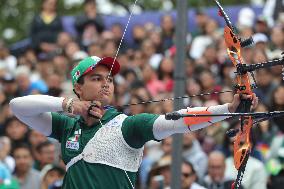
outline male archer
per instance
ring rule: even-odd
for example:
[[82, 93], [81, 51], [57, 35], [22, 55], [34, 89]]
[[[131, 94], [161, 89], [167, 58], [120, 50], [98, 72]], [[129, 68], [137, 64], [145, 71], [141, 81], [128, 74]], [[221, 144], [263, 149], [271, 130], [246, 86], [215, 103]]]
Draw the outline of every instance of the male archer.
[[[216, 122], [223, 120], [228, 117], [210, 117], [210, 114], [235, 112], [240, 102], [240, 97], [235, 95], [233, 101], [227, 104], [208, 107], [201, 107], [182, 109], [177, 112], [183, 113], [208, 114], [208, 117], [190, 118], [186, 118], [175, 120], [166, 120], [164, 115], [160, 115], [145, 113], [129, 116], [117, 111], [114, 107], [108, 106], [112, 101], [114, 93], [114, 88], [113, 77], [120, 71], [120, 66], [118, 62], [110, 57], [101, 58], [93, 56], [80, 61], [78, 65], [74, 67], [71, 73], [74, 92], [78, 97], [78, 99], [55, 97], [44, 95], [33, 95], [15, 98], [9, 103], [14, 114], [22, 121], [34, 129], [50, 137], [57, 139], [61, 144], [62, 158], [66, 166], [67, 172], [64, 179], [63, 188], [68, 189], [90, 188], [95, 189], [118, 188], [127, 188], [132, 189], [135, 187], [136, 175], [142, 159], [143, 153], [143, 147], [146, 142], [152, 140], [161, 140], [175, 133], [185, 133], [204, 128]], [[252, 98], [253, 107], [257, 106], [257, 97], [253, 96], [246, 96], [243, 98]], [[72, 117], [62, 113], [62, 112], [74, 115]]]

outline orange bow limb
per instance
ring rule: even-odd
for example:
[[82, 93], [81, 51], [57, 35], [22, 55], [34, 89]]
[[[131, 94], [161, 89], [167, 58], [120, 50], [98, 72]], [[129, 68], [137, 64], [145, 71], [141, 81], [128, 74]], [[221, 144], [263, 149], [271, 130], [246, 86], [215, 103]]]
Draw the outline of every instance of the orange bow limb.
[[247, 154], [250, 153], [252, 147], [251, 142], [250, 135], [251, 137], [251, 130], [253, 123], [253, 121], [251, 117], [247, 117], [245, 121], [245, 125], [243, 127], [243, 131], [239, 131], [239, 132], [236, 137], [234, 143], [234, 164], [236, 169], [239, 170], [240, 167], [243, 163]]

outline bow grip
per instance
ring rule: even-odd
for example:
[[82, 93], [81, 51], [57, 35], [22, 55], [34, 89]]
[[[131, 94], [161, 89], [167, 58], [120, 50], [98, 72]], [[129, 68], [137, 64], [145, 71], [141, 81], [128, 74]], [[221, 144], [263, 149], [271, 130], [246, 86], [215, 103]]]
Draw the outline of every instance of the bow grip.
[[242, 96], [240, 96], [241, 100], [239, 106], [237, 108], [236, 112], [240, 113], [249, 112], [250, 112], [250, 108], [252, 104], [252, 99], [242, 99]]

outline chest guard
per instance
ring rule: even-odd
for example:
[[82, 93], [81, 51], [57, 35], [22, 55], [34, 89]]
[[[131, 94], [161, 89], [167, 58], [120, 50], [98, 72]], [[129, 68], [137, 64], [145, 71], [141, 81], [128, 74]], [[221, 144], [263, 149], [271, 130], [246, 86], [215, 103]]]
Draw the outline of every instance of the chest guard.
[[82, 153], [75, 157], [71, 159], [66, 166], [66, 170], [67, 169], [78, 161], [82, 159], [89, 163], [95, 163], [104, 164], [113, 167], [132, 172], [137, 172], [142, 160], [143, 152], [143, 147], [138, 149], [133, 148], [128, 145], [124, 139], [121, 131], [122, 123], [128, 116], [124, 114], [120, 114], [101, 127], [95, 134], [93, 138], [88, 142], [84, 148]]

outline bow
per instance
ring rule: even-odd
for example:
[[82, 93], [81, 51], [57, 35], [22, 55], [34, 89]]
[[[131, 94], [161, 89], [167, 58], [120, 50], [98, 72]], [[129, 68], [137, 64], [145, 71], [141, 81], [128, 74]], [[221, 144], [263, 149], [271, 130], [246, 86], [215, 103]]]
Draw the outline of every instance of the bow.
[[[252, 148], [251, 135], [251, 131], [253, 124], [253, 117], [250, 115], [246, 117], [240, 117], [241, 124], [240, 129], [236, 130], [231, 134], [236, 134], [234, 144], [234, 163], [235, 167], [238, 171], [237, 177], [235, 182], [233, 183], [232, 188], [238, 189], [241, 185], [242, 178], [244, 174], [246, 165]], [[236, 34], [234, 28], [230, 22], [229, 18], [220, 4], [217, 0], [214, 0], [219, 8], [219, 15], [223, 17], [227, 24], [224, 29], [224, 35], [225, 41], [227, 48], [227, 53], [230, 59], [236, 68], [242, 67], [243, 61], [241, 55], [241, 48], [249, 45], [253, 42], [252, 37], [245, 41], [242, 41]], [[243, 99], [242, 96], [244, 94], [249, 95], [253, 94], [252, 88], [256, 86], [251, 85], [250, 79], [249, 72], [237, 72], [241, 69], [237, 69], [236, 83], [235, 88], [240, 96], [241, 100], [236, 112], [244, 113], [249, 112], [252, 104], [252, 99]], [[252, 75], [253, 79], [255, 77]]]
[[[226, 134], [230, 137], [235, 137], [234, 146], [234, 163], [235, 167], [238, 171], [237, 177], [235, 181], [232, 185], [232, 189], [236, 189], [240, 188], [246, 165], [250, 154], [252, 149], [251, 132], [252, 126], [257, 123], [265, 120], [284, 115], [284, 111], [264, 112], [251, 113], [252, 99], [244, 99], [243, 95], [253, 95], [253, 89], [257, 87], [254, 76], [253, 71], [258, 70], [256, 69], [266, 68], [278, 65], [284, 65], [284, 58], [266, 62], [255, 64], [248, 65], [244, 64], [241, 54], [243, 48], [249, 46], [253, 43], [252, 37], [247, 39], [243, 40], [237, 35], [235, 30], [228, 16], [221, 5], [218, 0], [214, 0], [219, 9], [219, 15], [223, 17], [227, 25], [224, 28], [224, 37], [227, 48], [227, 53], [234, 66], [236, 67], [236, 84], [234, 87], [236, 91], [240, 96], [240, 103], [236, 111], [238, 113], [216, 114], [210, 114], [210, 116], [236, 116], [240, 117], [240, 121], [241, 123], [240, 128], [228, 130]], [[208, 114], [181, 114], [176, 112], [166, 114], [166, 119], [170, 120], [175, 120], [186, 117], [208, 117]], [[251, 77], [254, 83], [251, 83]]]

